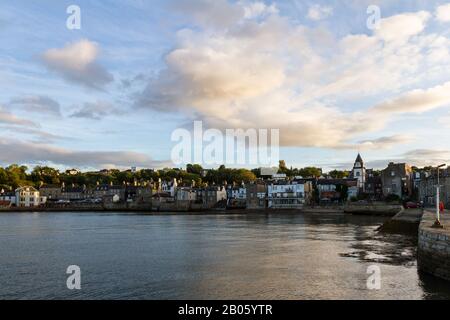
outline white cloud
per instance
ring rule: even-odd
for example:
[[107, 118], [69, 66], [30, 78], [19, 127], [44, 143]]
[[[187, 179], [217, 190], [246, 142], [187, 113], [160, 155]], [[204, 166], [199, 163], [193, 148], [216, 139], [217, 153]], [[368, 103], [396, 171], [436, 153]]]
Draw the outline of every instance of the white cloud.
[[403, 135], [399, 134], [399, 135], [388, 136], [370, 140], [363, 140], [358, 142], [358, 144], [359, 148], [364, 149], [387, 149], [399, 144], [409, 143], [412, 139], [412, 137], [407, 135]]
[[316, 21], [325, 19], [329, 17], [333, 14], [333, 8], [329, 6], [324, 6], [317, 4], [316, 4], [309, 7], [307, 17], [312, 20]]
[[412, 36], [419, 34], [425, 29], [426, 23], [432, 15], [428, 12], [424, 11], [413, 13], [405, 13], [382, 19], [380, 23], [380, 28], [376, 30], [376, 35], [382, 39], [386, 41], [390, 41], [403, 40], [407, 39]]
[[438, 21], [443, 22], [450, 22], [450, 3], [448, 4], [437, 7], [436, 12], [436, 17]]
[[378, 105], [371, 109], [373, 112], [394, 113], [406, 113], [410, 112], [417, 113], [421, 113], [435, 109], [447, 105], [450, 107], [450, 81], [443, 84], [426, 90], [420, 89], [414, 90], [406, 93], [402, 96]]
[[27, 135], [31, 137], [31, 141], [35, 143], [52, 143], [56, 140], [71, 140], [71, 138], [62, 136], [55, 134], [50, 133], [42, 130], [28, 127], [8, 125], [1, 125], [0, 129], [11, 133], [11, 136], [17, 137], [18, 134]]
[[41, 144], [30, 143], [12, 139], [6, 139], [0, 138], [0, 163], [6, 164], [17, 163], [28, 163], [35, 164], [47, 162], [59, 165], [83, 167], [89, 166], [94, 168], [111, 167], [129, 167], [133, 166], [148, 167], [160, 167], [167, 162], [156, 161], [147, 155], [141, 153], [126, 151], [96, 151], [72, 150]]
[[29, 96], [18, 97], [11, 99], [9, 105], [13, 107], [19, 107], [29, 112], [32, 112], [48, 114], [59, 116], [61, 115], [60, 106], [58, 102], [46, 96], [36, 95], [31, 95]]
[[[202, 119], [208, 126], [221, 129], [228, 128], [279, 128], [282, 146], [341, 148], [351, 148], [359, 144], [350, 142], [360, 140], [360, 136], [369, 134], [375, 138], [363, 141], [366, 147], [379, 148], [410, 141], [399, 136], [379, 138], [386, 124], [394, 119], [394, 115], [411, 112], [424, 112], [445, 105], [448, 95], [444, 91], [450, 87], [448, 83], [425, 90], [410, 90], [420, 86], [423, 79], [434, 79], [438, 84], [450, 68], [450, 60], [440, 59], [435, 61], [429, 58], [447, 51], [448, 39], [423, 32], [430, 15], [425, 11], [407, 13], [385, 18], [380, 29], [373, 35], [357, 34], [336, 38], [323, 27], [315, 29], [296, 24], [277, 13], [252, 19], [243, 17], [220, 30], [214, 23], [214, 32], [204, 22], [195, 28], [181, 30], [178, 34], [178, 44], [165, 58], [166, 68], [156, 77], [151, 80], [136, 101], [137, 105], [164, 111], [180, 111], [192, 119]], [[344, 107], [349, 101], [366, 99], [365, 106], [355, 110]], [[374, 103], [373, 96], [396, 97], [386, 102]], [[243, 9], [242, 4], [228, 4], [230, 11]]]
[[278, 13], [279, 12], [275, 4], [272, 4], [269, 6], [262, 2], [256, 1], [258, 2], [253, 2], [244, 6], [244, 14], [245, 18], [250, 19], [267, 15], [274, 14]]
[[59, 74], [69, 81], [81, 84], [90, 88], [101, 89], [107, 84], [113, 81], [113, 76], [100, 65], [96, 61], [99, 51], [98, 45], [94, 42], [87, 40], [80, 40], [80, 41], [68, 44], [63, 48], [56, 48], [47, 50], [43, 55], [42, 59], [47, 68]]
[[1, 106], [0, 107], [0, 123], [2, 124], [13, 125], [22, 126], [35, 127], [35, 128], [40, 126], [36, 123], [32, 121], [24, 119], [18, 117], [6, 110]]
[[86, 103], [78, 110], [71, 114], [71, 117], [78, 118], [84, 118], [98, 120], [102, 119], [110, 115], [119, 114], [123, 114], [123, 112], [110, 103], [103, 101], [98, 101], [93, 103]]

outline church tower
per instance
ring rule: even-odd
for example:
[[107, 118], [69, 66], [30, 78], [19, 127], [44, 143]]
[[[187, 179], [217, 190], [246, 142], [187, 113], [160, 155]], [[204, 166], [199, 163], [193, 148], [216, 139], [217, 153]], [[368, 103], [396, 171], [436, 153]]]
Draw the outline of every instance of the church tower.
[[358, 180], [358, 188], [363, 192], [365, 191], [366, 173], [366, 169], [364, 165], [364, 162], [360, 154], [358, 152], [358, 155], [355, 161], [354, 166], [352, 172], [352, 176], [353, 178]]

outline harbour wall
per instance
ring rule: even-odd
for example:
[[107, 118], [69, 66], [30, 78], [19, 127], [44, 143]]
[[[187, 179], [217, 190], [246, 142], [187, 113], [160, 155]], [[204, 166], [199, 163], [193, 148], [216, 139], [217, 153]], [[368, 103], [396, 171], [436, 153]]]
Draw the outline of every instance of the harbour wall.
[[444, 229], [433, 228], [432, 226], [435, 220], [435, 213], [431, 211], [425, 211], [419, 227], [418, 250], [418, 267], [420, 271], [427, 273], [446, 280], [450, 282], [450, 223], [449, 210], [441, 216], [441, 221], [444, 225]]

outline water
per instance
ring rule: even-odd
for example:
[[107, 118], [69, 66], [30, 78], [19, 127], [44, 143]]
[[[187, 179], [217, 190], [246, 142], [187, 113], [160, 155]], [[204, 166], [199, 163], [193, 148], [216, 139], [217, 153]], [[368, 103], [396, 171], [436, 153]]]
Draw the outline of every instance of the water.
[[[416, 259], [416, 238], [397, 235], [381, 236], [375, 229], [384, 222], [382, 218], [350, 216], [341, 214], [274, 215], [182, 215], [154, 216], [119, 214], [88, 213], [1, 213], [0, 218], [0, 299], [277, 299], [450, 299], [450, 284], [418, 273]], [[66, 270], [69, 265], [78, 265], [81, 269], [81, 291], [71, 291], [66, 288]], [[368, 290], [366, 283], [368, 276], [367, 267], [377, 264], [381, 270], [381, 290]]]

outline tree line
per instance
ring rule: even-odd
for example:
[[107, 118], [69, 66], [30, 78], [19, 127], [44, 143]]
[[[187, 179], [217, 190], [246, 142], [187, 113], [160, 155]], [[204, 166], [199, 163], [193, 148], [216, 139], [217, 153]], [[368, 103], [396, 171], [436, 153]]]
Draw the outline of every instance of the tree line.
[[[38, 187], [45, 185], [61, 185], [63, 182], [66, 186], [73, 185], [92, 187], [98, 184], [114, 184], [114, 185], [153, 182], [160, 180], [170, 181], [176, 179], [184, 184], [189, 185], [193, 183], [198, 186], [229, 183], [248, 183], [262, 177], [259, 168], [250, 170], [241, 168], [227, 168], [223, 165], [216, 169], [211, 169], [205, 170], [201, 165], [195, 164], [188, 164], [185, 169], [177, 168], [169, 168], [157, 170], [149, 169], [144, 169], [135, 171], [131, 170], [121, 170], [115, 169], [90, 172], [81, 172], [73, 170], [62, 171], [48, 166], [35, 166], [33, 169], [23, 165], [14, 164], [6, 167], [0, 167], [0, 189], [9, 190], [13, 190], [20, 186], [28, 185]], [[284, 161], [280, 161], [280, 165], [277, 169], [278, 173], [282, 173], [291, 178], [297, 176], [301, 176], [305, 178], [318, 177], [322, 175], [322, 169], [314, 167], [298, 168], [287, 168]], [[341, 178], [348, 177], [348, 171], [342, 171], [334, 170], [328, 174], [333, 178]]]

